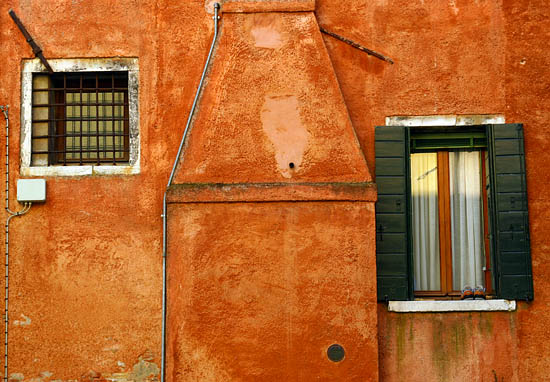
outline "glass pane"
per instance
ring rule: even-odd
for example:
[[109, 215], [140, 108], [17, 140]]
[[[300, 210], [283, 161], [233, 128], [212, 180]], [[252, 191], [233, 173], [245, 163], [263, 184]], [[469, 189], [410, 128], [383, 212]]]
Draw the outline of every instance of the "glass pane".
[[414, 276], [414, 289], [419, 291], [441, 290], [440, 279], [439, 223], [438, 208], [438, 186], [437, 153], [417, 153], [410, 156], [411, 179], [412, 228], [413, 244]]
[[449, 152], [449, 166], [451, 213], [451, 229], [453, 262], [453, 290], [460, 290], [467, 286], [471, 287], [484, 286], [484, 273], [482, 269], [485, 260], [483, 234], [483, 209], [481, 184], [480, 151], [472, 152]]
[[[97, 159], [99, 150], [100, 158], [107, 159], [120, 159], [124, 158], [124, 121], [119, 119], [124, 117], [124, 105], [113, 105], [113, 103], [124, 103], [124, 92], [73, 93], [69, 92], [66, 96], [66, 114], [67, 118], [66, 129], [67, 134], [78, 134], [74, 136], [68, 136], [65, 143], [67, 151], [77, 151], [73, 153], [66, 153], [67, 159], [79, 159], [81, 154], [83, 159]], [[97, 118], [118, 118], [119, 120], [94, 120]], [[98, 105], [89, 105], [97, 102]], [[82, 133], [82, 137], [78, 136]]]

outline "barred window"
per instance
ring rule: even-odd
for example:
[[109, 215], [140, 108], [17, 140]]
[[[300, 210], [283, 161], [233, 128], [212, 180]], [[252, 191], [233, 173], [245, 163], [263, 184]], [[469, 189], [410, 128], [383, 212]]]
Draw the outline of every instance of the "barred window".
[[33, 73], [32, 104], [32, 135], [31, 162], [32, 166], [100, 164], [116, 165], [122, 163], [127, 164], [129, 160], [129, 112], [128, 89], [128, 72], [103, 72], [56, 73], [52, 75], [37, 73]]

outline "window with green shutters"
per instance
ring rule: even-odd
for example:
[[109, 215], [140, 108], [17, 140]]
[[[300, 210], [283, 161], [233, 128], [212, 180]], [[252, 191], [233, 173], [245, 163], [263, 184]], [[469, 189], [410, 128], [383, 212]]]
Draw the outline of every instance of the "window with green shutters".
[[[378, 188], [378, 201], [376, 205], [376, 227], [378, 300], [411, 300], [419, 289], [417, 264], [413, 258], [413, 235], [418, 241], [419, 219], [413, 220], [413, 202], [411, 198], [411, 154], [420, 153], [479, 151], [481, 160], [481, 173], [465, 174], [475, 179], [482, 173], [483, 205], [481, 210], [485, 212], [481, 220], [486, 228], [478, 236], [484, 238], [488, 261], [485, 271], [490, 272], [489, 288], [494, 296], [499, 298], [531, 300], [533, 295], [529, 237], [522, 124], [495, 124], [464, 127], [460, 129], [445, 127], [420, 128], [400, 126], [377, 126], [375, 136], [376, 166], [376, 181]], [[451, 282], [448, 290], [443, 295], [452, 296]], [[440, 291], [426, 294], [441, 295]], [[449, 270], [449, 278], [454, 278]]]

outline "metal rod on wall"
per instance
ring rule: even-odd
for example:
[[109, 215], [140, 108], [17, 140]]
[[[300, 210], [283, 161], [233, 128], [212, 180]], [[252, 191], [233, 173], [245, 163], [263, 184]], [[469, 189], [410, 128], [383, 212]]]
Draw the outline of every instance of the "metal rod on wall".
[[377, 52], [363, 46], [353, 41], [333, 32], [329, 31], [322, 27], [320, 27], [320, 31], [353, 47], [381, 60], [385, 61], [391, 64], [394, 64], [393, 60]]
[[35, 56], [39, 58], [42, 63], [50, 74], [55, 73], [44, 56], [40, 47], [34, 40], [25, 27], [21, 21], [11, 8], [8, 12], [10, 16], [13, 20], [21, 32], [24, 36], [27, 42], [31, 47]]

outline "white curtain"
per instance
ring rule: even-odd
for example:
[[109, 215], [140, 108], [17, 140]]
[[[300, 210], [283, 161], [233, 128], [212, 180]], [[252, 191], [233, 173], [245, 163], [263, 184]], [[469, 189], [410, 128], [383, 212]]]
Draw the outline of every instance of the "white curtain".
[[466, 286], [484, 286], [484, 276], [482, 268], [484, 261], [483, 222], [483, 213], [480, 167], [480, 152], [449, 152], [450, 193], [451, 203], [451, 221], [453, 276], [453, 290], [460, 290]]
[[411, 173], [412, 222], [414, 273], [414, 290], [440, 290], [439, 222], [438, 211], [438, 186], [437, 153], [417, 153], [411, 155], [410, 161]]

